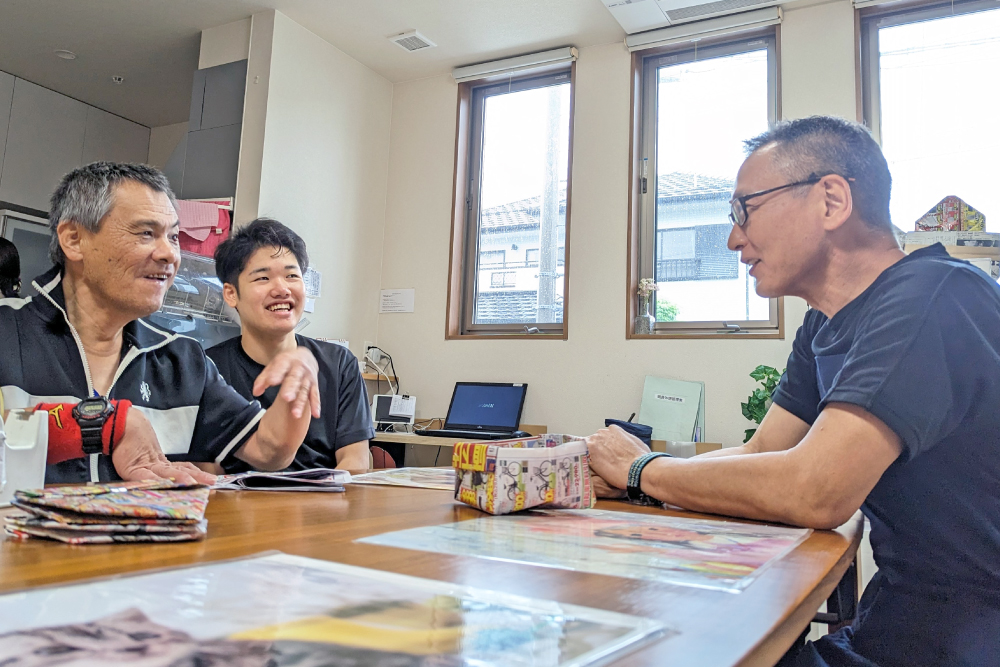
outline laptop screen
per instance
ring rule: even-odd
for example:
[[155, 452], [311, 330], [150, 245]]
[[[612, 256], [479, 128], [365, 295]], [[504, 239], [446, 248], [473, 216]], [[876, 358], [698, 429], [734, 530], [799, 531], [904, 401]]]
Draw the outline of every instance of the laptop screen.
[[445, 424], [445, 429], [475, 429], [505, 431], [517, 430], [528, 384], [474, 383], [458, 382], [455, 387]]

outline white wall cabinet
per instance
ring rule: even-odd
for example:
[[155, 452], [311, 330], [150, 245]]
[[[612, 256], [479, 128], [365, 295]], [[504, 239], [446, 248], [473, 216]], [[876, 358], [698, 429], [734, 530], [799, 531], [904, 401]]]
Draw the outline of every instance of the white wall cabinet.
[[[84, 164], [97, 160], [145, 162], [148, 156], [149, 128], [132, 122], [19, 78], [0, 72], [0, 144], [3, 160], [0, 169], [0, 200], [48, 212], [50, 195], [66, 173]], [[9, 123], [5, 118], [9, 108]]]
[[88, 107], [85, 138], [82, 160], [82, 165], [101, 160], [120, 162], [144, 163], [148, 160], [150, 130], [146, 127], [94, 107]]
[[9, 124], [11, 104], [12, 102], [15, 77], [4, 72], [0, 72], [0, 165], [2, 165], [2, 161], [5, 150], [7, 130]]
[[78, 101], [18, 78], [15, 83], [2, 172], [0, 176], [0, 200], [34, 208], [44, 211], [49, 209], [49, 197], [63, 175], [81, 164], [86, 128], [87, 105]]

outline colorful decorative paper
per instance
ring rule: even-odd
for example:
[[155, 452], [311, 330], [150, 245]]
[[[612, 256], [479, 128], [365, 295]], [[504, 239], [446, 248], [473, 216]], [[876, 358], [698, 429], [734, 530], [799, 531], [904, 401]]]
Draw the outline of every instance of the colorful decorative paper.
[[947, 196], [915, 222], [915, 231], [921, 232], [936, 231], [985, 231], [985, 216], [956, 196]]
[[371, 667], [578, 667], [615, 660], [654, 637], [673, 637], [676, 633], [657, 622], [628, 615], [281, 554], [276, 554], [0, 596], [0, 664], [63, 667], [140, 663], [143, 667], [176, 667], [180, 665], [231, 665], [240, 667], [353, 665]]
[[164, 480], [151, 481], [107, 483], [81, 486], [54, 486], [43, 489], [17, 492], [13, 504], [28, 511], [36, 507], [46, 510], [57, 510], [63, 513], [70, 512], [83, 515], [111, 517], [142, 518], [200, 521], [204, 516], [209, 494], [209, 488], [202, 485], [192, 486], [179, 484]]
[[141, 542], [176, 542], [197, 540], [205, 537], [207, 533], [207, 520], [196, 524], [173, 528], [168, 531], [162, 531], [150, 526], [137, 527], [127, 532], [116, 532], [109, 526], [97, 526], [90, 528], [75, 526], [71, 528], [51, 528], [8, 522], [5, 526], [5, 532], [13, 537], [24, 539], [33, 537], [44, 538], [75, 545]]
[[810, 530], [674, 517], [663, 515], [595, 510], [559, 511], [536, 510], [513, 516], [489, 517], [388, 533], [358, 540], [365, 543], [457, 555], [480, 557], [666, 583], [737, 592], [749, 585], [765, 568], [789, 552], [809, 536]]
[[483, 443], [457, 443], [454, 447], [452, 464], [456, 471], [455, 499], [492, 514], [505, 514], [535, 507], [572, 509], [591, 508], [596, 500], [590, 482], [588, 449], [583, 437], [559, 434], [545, 434], [541, 436]]
[[171, 542], [202, 539], [205, 535], [207, 523], [204, 518], [210, 490], [204, 485], [188, 486], [164, 480], [133, 482], [123, 482], [77, 486], [54, 486], [43, 489], [16, 491], [12, 504], [26, 512], [5, 517], [5, 532], [12, 537], [23, 539], [34, 537], [45, 538], [73, 544], [101, 544], [123, 542]]

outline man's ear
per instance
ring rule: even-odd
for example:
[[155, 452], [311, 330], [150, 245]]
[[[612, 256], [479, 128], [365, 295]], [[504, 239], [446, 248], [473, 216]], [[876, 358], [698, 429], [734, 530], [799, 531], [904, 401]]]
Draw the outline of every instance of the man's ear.
[[238, 290], [236, 286], [228, 282], [223, 284], [223, 297], [227, 305], [235, 309], [238, 303]]
[[62, 250], [65, 256], [68, 261], [81, 261], [83, 258], [82, 244], [83, 240], [83, 231], [77, 222], [72, 220], [64, 219], [58, 223], [56, 233]]
[[824, 226], [827, 231], [832, 231], [839, 228], [851, 217], [853, 210], [853, 197], [849, 181], [840, 175], [832, 174], [823, 178], [821, 182], [823, 188], [824, 204]]

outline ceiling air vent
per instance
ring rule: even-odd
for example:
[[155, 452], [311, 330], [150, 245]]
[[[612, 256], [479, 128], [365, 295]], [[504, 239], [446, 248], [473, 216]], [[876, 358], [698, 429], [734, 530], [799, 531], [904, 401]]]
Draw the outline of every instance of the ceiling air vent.
[[391, 41], [407, 51], [411, 52], [433, 47], [437, 45], [415, 30], [404, 32], [389, 38]]

